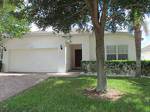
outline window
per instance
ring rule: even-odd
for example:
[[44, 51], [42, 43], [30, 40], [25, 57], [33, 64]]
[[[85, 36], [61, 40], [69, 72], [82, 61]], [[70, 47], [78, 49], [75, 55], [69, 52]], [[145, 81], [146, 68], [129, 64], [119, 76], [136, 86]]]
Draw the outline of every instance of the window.
[[108, 45], [106, 48], [106, 54], [107, 60], [127, 60], [128, 58], [128, 46], [126, 45], [117, 45], [119, 46], [113, 45]]
[[127, 60], [128, 58], [128, 46], [126, 45], [119, 45], [118, 48], [118, 60]]
[[109, 45], [111, 46], [107, 46], [107, 52], [106, 50], [107, 54], [107, 60], [116, 60], [117, 59], [116, 52], [116, 46], [114, 45]]

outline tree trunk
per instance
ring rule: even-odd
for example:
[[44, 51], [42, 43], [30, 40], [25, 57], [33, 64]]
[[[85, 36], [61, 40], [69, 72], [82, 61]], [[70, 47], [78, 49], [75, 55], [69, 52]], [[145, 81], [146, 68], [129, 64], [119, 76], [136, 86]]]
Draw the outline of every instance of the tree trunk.
[[106, 77], [104, 70], [105, 53], [104, 52], [104, 32], [106, 20], [107, 6], [108, 8], [107, 0], [103, 0], [103, 7], [101, 12], [101, 16], [100, 13], [98, 10], [98, 6], [99, 2], [98, 0], [85, 0], [90, 10], [91, 14], [92, 22], [94, 27], [96, 42], [96, 53], [97, 69], [97, 84], [96, 91], [99, 92], [105, 92], [107, 88], [107, 84]]
[[6, 2], [6, 0], [3, 0], [3, 8], [5, 8]]
[[136, 26], [135, 29], [134, 34], [135, 38], [135, 42], [136, 54], [136, 77], [140, 77], [141, 75], [141, 36], [142, 32], [141, 31], [140, 26]]
[[97, 84], [96, 91], [99, 92], [105, 92], [107, 88], [107, 84], [106, 75], [104, 69], [105, 63], [104, 65], [105, 60], [104, 43], [104, 32], [102, 28], [100, 29], [95, 29], [96, 46], [96, 53], [97, 67]]

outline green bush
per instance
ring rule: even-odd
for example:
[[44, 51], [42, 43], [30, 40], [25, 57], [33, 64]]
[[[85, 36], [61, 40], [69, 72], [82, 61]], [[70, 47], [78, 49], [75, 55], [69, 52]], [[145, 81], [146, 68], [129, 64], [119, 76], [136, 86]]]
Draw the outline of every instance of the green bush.
[[[135, 61], [119, 60], [115, 60], [113, 61], [106, 61], [105, 64], [105, 73], [107, 74], [124, 75], [135, 75], [136, 69], [136, 63]], [[82, 61], [82, 70], [85, 72], [96, 72], [96, 61]], [[149, 76], [150, 76], [150, 60], [146, 61], [142, 61], [142, 67], [141, 65], [142, 71], [142, 75]]]

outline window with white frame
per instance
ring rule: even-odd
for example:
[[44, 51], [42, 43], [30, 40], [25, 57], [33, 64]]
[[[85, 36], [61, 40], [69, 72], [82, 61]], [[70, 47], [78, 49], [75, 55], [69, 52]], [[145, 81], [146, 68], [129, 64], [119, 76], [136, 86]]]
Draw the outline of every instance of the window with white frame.
[[118, 45], [118, 60], [128, 60], [128, 46], [126, 45]]
[[107, 46], [106, 47], [106, 59], [109, 60], [128, 60], [128, 46], [126, 45], [109, 45]]
[[106, 53], [107, 57], [107, 60], [116, 60], [117, 59], [116, 52], [117, 54], [116, 49], [116, 45], [110, 45], [106, 47], [106, 51], [107, 55]]

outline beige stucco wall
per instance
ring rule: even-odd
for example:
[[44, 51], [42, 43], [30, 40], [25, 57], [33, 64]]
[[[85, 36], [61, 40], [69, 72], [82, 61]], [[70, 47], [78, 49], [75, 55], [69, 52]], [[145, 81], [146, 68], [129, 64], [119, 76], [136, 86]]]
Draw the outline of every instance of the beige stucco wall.
[[141, 56], [142, 60], [150, 60], [150, 51], [144, 51], [146, 52], [142, 52]]
[[[54, 72], [66, 72], [65, 56], [65, 40], [59, 36], [47, 33], [28, 33], [30, 34], [26, 34], [23, 38], [19, 39], [12, 39], [8, 40], [5, 46], [7, 50], [8, 51], [4, 52], [3, 64], [3, 68], [5, 72], [7, 72], [9, 71], [10, 61], [10, 51], [15, 50], [21, 50], [23, 51], [27, 49], [29, 50], [46, 49], [56, 49], [58, 53], [57, 52], [58, 56], [52, 56], [54, 57], [53, 60], [56, 60], [57, 64], [57, 71]], [[50, 61], [48, 56], [47, 58], [43, 57], [42, 60], [46, 62], [46, 59], [48, 62], [48, 60]], [[61, 51], [60, 46], [61, 44], [63, 48]], [[23, 61], [23, 60], [24, 59], [20, 60]], [[33, 58], [35, 57], [30, 57]], [[34, 63], [33, 66], [34, 68]], [[49, 72], [51, 72], [50, 70]]]
[[71, 68], [71, 55], [70, 55], [71, 53], [71, 49], [69, 44], [66, 44], [65, 50], [66, 48], [65, 54], [66, 56], [65, 57], [66, 71], [69, 71]]
[[82, 46], [82, 60], [89, 60], [90, 58], [90, 45], [89, 44], [90, 40], [89, 42], [90, 37], [89, 33], [79, 33], [77, 34], [72, 34], [71, 43], [69, 44], [77, 44]]
[[88, 61], [90, 58], [90, 52], [89, 37], [90, 39], [89, 33], [74, 33], [76, 34], [71, 34], [71, 36], [70, 43], [67, 43], [67, 53], [66, 51], [67, 55], [66, 60], [67, 66], [66, 64], [66, 69], [69, 70], [73, 68], [74, 68], [75, 62], [75, 60], [73, 60], [74, 54], [74, 50], [80, 48], [78, 49], [82, 49], [82, 60], [84, 60]]
[[[131, 61], [135, 60], [135, 43], [134, 38], [131, 34], [125, 33], [106, 33], [105, 36], [105, 40], [104, 38], [105, 47], [105, 49], [107, 45], [128, 45], [128, 54], [129, 60], [133, 60]], [[95, 42], [95, 38], [93, 33], [91, 36], [90, 34], [90, 43], [89, 41], [90, 45], [90, 60], [96, 60], [95, 49], [96, 47]], [[106, 53], [106, 48], [105, 51]]]
[[[57, 49], [58, 54], [57, 59], [58, 65], [57, 69], [58, 68], [56, 72], [65, 72], [69, 70], [70, 69], [73, 62], [72, 60], [71, 62], [71, 54], [72, 54], [70, 46], [75, 44], [77, 45], [81, 45], [82, 51], [82, 60], [85, 61], [92, 60], [96, 60], [95, 55], [95, 41], [94, 34], [90, 33], [72, 33], [71, 36], [72, 36], [70, 42], [68, 42], [64, 37], [63, 39], [61, 34], [57, 35], [43, 32], [36, 32], [34, 33], [30, 33], [26, 34], [23, 38], [19, 39], [11, 39], [6, 42], [5, 46], [7, 50], [4, 54], [3, 63], [4, 63], [3, 67], [5, 72], [9, 71], [8, 70], [9, 62], [9, 51], [12, 50], [21, 49], [19, 50], [30, 49], [48, 49], [53, 48]], [[130, 35], [127, 33], [117, 33], [113, 34], [110, 33], [106, 34], [105, 35], [105, 46], [108, 45], [118, 45], [123, 44], [128, 45], [129, 49], [128, 51], [129, 56], [129, 60], [135, 60], [135, 47], [134, 38]], [[63, 48], [61, 51], [60, 46], [61, 44]], [[44, 60], [49, 60], [45, 58], [44, 58]]]

